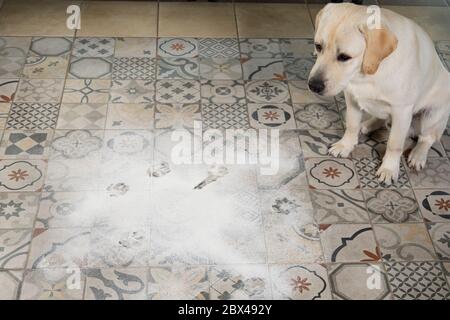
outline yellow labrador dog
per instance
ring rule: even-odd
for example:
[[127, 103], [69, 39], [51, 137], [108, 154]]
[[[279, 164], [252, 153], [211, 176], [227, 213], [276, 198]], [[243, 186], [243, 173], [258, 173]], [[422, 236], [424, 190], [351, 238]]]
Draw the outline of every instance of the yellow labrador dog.
[[[367, 7], [350, 4], [327, 4], [316, 16], [315, 50], [318, 58], [308, 78], [308, 85], [311, 91], [323, 96], [335, 96], [343, 90], [347, 104], [346, 129], [343, 138], [332, 146], [329, 151], [330, 155], [348, 157], [358, 142], [359, 132], [366, 134], [381, 127], [389, 120], [390, 132], [385, 155], [377, 174], [380, 181], [389, 184], [398, 179], [400, 162], [406, 138], [413, 134], [418, 137], [418, 142], [409, 155], [408, 165], [418, 170], [422, 169], [426, 162], [428, 152], [433, 143], [441, 138], [446, 126], [450, 111], [450, 76], [436, 52], [433, 42], [423, 29], [411, 20], [386, 9], [381, 9], [381, 25], [377, 28], [370, 28], [367, 22], [368, 18]], [[362, 123], [363, 111], [372, 117]]]

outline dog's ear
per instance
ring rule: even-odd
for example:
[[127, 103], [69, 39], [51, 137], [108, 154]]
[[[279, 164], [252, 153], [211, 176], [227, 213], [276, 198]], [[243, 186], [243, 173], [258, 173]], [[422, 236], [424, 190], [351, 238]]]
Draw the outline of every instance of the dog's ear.
[[375, 74], [382, 60], [389, 56], [393, 51], [397, 48], [398, 40], [394, 34], [387, 28], [383, 27], [379, 29], [370, 29], [365, 25], [359, 28], [363, 34], [365, 39], [366, 44], [366, 48], [364, 54], [362, 66], [362, 73], [371, 75]]

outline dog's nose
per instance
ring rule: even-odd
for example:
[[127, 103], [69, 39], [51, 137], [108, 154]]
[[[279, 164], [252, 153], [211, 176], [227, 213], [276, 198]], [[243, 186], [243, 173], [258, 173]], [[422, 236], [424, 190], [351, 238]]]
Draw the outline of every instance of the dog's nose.
[[309, 80], [308, 85], [311, 91], [315, 92], [315, 93], [319, 94], [324, 91], [325, 87], [324, 81], [320, 79], [314, 78], [313, 78]]

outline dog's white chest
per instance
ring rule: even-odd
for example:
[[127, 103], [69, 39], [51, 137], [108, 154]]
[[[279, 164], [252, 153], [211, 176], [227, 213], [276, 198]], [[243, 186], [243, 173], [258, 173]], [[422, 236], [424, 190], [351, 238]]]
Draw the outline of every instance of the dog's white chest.
[[361, 84], [357, 86], [348, 86], [348, 92], [352, 97], [358, 106], [364, 111], [377, 118], [382, 119], [389, 119], [391, 112], [391, 106], [387, 103], [382, 100], [377, 98], [382, 96], [382, 94], [377, 92], [376, 88], [371, 84], [367, 84], [363, 85]]
[[391, 108], [388, 104], [381, 102], [383, 101], [369, 100], [360, 100], [362, 101], [357, 101], [358, 104], [361, 109], [371, 115], [377, 118], [382, 119], [388, 119], [390, 116], [391, 112]]

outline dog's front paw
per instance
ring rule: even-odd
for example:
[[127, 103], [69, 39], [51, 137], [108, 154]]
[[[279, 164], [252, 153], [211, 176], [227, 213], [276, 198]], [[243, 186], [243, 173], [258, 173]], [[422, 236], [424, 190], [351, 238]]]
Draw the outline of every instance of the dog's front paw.
[[378, 170], [376, 174], [380, 183], [383, 183], [389, 185], [398, 181], [399, 173], [399, 164], [397, 165], [385, 165], [384, 162], [383, 163]]
[[328, 153], [335, 157], [344, 157], [344, 158], [348, 157], [353, 150], [355, 145], [354, 144], [350, 144], [342, 139], [335, 143], [329, 148]]
[[426, 148], [422, 148], [420, 144], [418, 144], [410, 153], [408, 157], [408, 165], [409, 167], [418, 171], [422, 170], [425, 166], [427, 159], [428, 150]]

